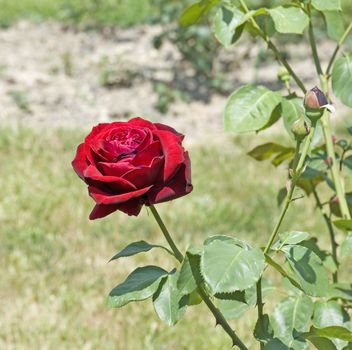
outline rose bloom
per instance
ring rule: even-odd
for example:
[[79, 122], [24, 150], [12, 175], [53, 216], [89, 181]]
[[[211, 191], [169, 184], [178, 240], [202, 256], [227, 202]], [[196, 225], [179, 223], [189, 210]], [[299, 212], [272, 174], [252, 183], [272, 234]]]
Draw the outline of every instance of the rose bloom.
[[190, 160], [187, 152], [181, 147], [184, 136], [168, 126], [158, 123], [153, 123], [140, 118], [134, 118], [126, 122], [117, 122], [100, 124], [94, 127], [83, 143], [78, 146], [76, 155], [71, 164], [78, 175], [88, 186], [89, 195], [95, 200], [96, 204], [90, 215], [91, 220], [104, 217], [117, 210], [123, 211], [129, 215], [138, 215], [143, 205], [148, 205], [168, 201], [185, 195], [192, 192]]

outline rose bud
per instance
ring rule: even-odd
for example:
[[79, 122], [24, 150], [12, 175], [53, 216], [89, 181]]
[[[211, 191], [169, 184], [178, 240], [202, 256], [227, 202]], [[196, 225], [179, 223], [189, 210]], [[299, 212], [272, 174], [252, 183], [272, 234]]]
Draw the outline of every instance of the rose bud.
[[314, 88], [307, 92], [305, 96], [304, 103], [305, 108], [307, 117], [313, 122], [315, 122], [321, 118], [324, 112], [324, 107], [328, 105], [328, 101], [326, 97], [322, 91], [317, 87], [314, 87]]
[[307, 122], [302, 119], [297, 119], [291, 126], [291, 130], [294, 135], [296, 140], [298, 141], [302, 141], [310, 132], [310, 129], [307, 123]]
[[90, 215], [91, 220], [104, 217], [118, 210], [128, 214], [137, 216], [143, 206], [168, 201], [185, 195], [192, 192], [190, 160], [187, 152], [182, 146], [183, 135], [167, 125], [155, 123], [139, 118], [134, 118], [126, 122], [117, 122], [100, 124], [94, 127], [82, 144], [78, 146], [76, 156], [72, 163], [73, 168], [78, 175], [88, 186], [89, 195], [95, 200], [96, 205]]
[[283, 82], [285, 82], [289, 81], [291, 77], [290, 76], [289, 72], [284, 68], [282, 68], [278, 71], [277, 75], [278, 79]]

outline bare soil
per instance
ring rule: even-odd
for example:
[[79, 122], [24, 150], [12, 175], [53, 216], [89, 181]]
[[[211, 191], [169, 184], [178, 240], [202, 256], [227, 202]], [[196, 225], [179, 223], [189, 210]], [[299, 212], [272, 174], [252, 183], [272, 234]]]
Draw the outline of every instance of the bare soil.
[[[205, 99], [196, 96], [188, 102], [177, 100], [166, 115], [162, 115], [154, 108], [157, 98], [153, 88], [153, 81], [160, 80], [172, 84], [174, 77], [175, 67], [182, 67], [181, 57], [177, 49], [171, 43], [165, 43], [159, 51], [152, 46], [152, 38], [163, 30], [157, 26], [143, 26], [127, 29], [111, 28], [104, 31], [78, 31], [62, 24], [49, 22], [38, 24], [27, 22], [20, 22], [11, 27], [0, 31], [0, 124], [18, 123], [37, 127], [69, 127], [87, 129], [96, 123], [115, 120], [124, 120], [133, 116], [142, 116], [168, 123], [187, 135], [193, 140], [207, 138], [211, 135], [222, 133], [222, 111], [227, 97], [214, 92]], [[257, 57], [265, 48], [254, 44], [249, 39], [241, 41], [231, 52], [221, 53], [227, 57], [232, 57], [235, 69], [230, 78], [234, 87], [255, 81], [277, 89], [283, 88], [277, 82], [276, 76], [279, 66], [274, 60], [264, 62], [258, 67]], [[290, 44], [285, 47], [289, 60], [308, 86], [314, 86], [317, 82], [314, 67], [309, 58], [310, 52], [306, 44]], [[319, 47], [321, 57], [329, 57], [334, 48], [334, 43], [325, 41]]]

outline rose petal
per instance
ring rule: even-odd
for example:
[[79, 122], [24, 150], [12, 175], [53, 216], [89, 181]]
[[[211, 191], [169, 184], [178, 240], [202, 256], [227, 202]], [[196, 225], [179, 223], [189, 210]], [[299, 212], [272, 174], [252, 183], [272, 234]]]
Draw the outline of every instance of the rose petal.
[[89, 186], [88, 188], [89, 194], [96, 202], [98, 204], [119, 204], [127, 201], [132, 198], [135, 198], [140, 197], [148, 191], [152, 186], [150, 186], [137, 190], [120, 194], [115, 195], [113, 194], [107, 193], [93, 186]]
[[144, 150], [138, 152], [131, 162], [134, 166], [138, 166], [142, 165], [146, 166], [150, 166], [152, 161], [155, 157], [158, 157], [162, 156], [161, 145], [159, 141], [156, 141], [147, 146]]
[[161, 130], [168, 131], [175, 134], [176, 135], [180, 138], [180, 142], [181, 141], [184, 139], [184, 135], [178, 132], [173, 128], [167, 125], [160, 123], [154, 123], [154, 124], [158, 130]]
[[73, 168], [77, 174], [80, 178], [84, 179], [83, 173], [88, 166], [87, 157], [86, 159], [85, 151], [85, 147], [84, 142], [77, 147], [76, 155], [74, 159], [71, 164], [72, 164]]
[[146, 120], [139, 117], [137, 117], [130, 119], [128, 122], [128, 124], [136, 127], [140, 127], [147, 128], [151, 130], [155, 130], [156, 129], [155, 125], [151, 122]]
[[161, 157], [157, 157], [152, 160], [151, 166], [142, 166], [138, 168], [135, 168], [123, 175], [123, 178], [134, 184], [138, 188], [143, 188], [147, 186], [154, 185], [154, 184], [162, 181], [162, 168], [165, 160]]
[[140, 212], [143, 205], [141, 201], [137, 198], [138, 199], [132, 199], [124, 203], [111, 205], [97, 204], [93, 209], [89, 217], [90, 220], [94, 220], [97, 219], [102, 218], [118, 210], [119, 210], [131, 216], [137, 216]]
[[101, 162], [97, 163], [97, 167], [100, 172], [106, 176], [115, 176], [120, 177], [130, 170], [134, 169], [134, 167], [130, 162], [128, 159], [127, 162], [124, 158], [123, 160], [116, 163]]
[[158, 131], [154, 131], [154, 135], [155, 135], [159, 138], [163, 151], [165, 157], [164, 174], [163, 178], [165, 182], [169, 181], [172, 176], [174, 176], [175, 172], [184, 161], [184, 151], [180, 142], [180, 138], [176, 135], [168, 131], [160, 130], [156, 130]]
[[165, 185], [161, 187], [154, 187], [149, 191], [147, 195], [149, 204], [159, 203], [171, 200], [185, 195], [191, 192], [193, 188], [191, 181], [191, 173], [190, 160], [187, 152], [185, 152], [185, 162], [180, 168], [178, 172], [174, 178], [170, 182]]

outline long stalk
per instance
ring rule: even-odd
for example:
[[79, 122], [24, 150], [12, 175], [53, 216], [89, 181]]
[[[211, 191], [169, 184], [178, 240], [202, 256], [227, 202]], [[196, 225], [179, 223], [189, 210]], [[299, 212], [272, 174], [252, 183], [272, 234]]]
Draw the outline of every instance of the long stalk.
[[312, 53], [314, 61], [318, 76], [320, 77], [324, 74], [323, 73], [320, 61], [318, 54], [315, 37], [313, 27], [311, 13], [310, 9], [310, 5], [308, 5], [309, 25], [308, 32], [309, 40], [312, 51]]
[[338, 54], [348, 36], [352, 30], [352, 21], [344, 33], [341, 37], [336, 47], [330, 60], [325, 74], [326, 74], [328, 77], [330, 73], [333, 65]]
[[[300, 146], [301, 142], [297, 142], [293, 164], [292, 171], [292, 178], [289, 190], [287, 194], [278, 220], [272, 232], [268, 242], [264, 250], [264, 254], [266, 254], [270, 251], [271, 247], [275, 240], [285, 216], [292, 201], [292, 199], [297, 182], [303, 171], [305, 162], [313, 137], [315, 133], [316, 125], [312, 123], [311, 129], [309, 134], [305, 140], [303, 147], [302, 152], [300, 156], [299, 155]], [[260, 278], [256, 285], [257, 294], [257, 298], [258, 318], [260, 323], [264, 322], [263, 321], [263, 312], [262, 291], [261, 280]], [[264, 349], [264, 344], [260, 342], [260, 349]]]
[[[268, 46], [274, 53], [278, 61], [280, 61], [283, 66], [285, 67], [302, 91], [304, 93], [308, 92], [303, 83], [300, 79], [296, 74], [288, 62], [277, 48], [275, 45], [265, 33], [259, 26], [253, 17], [250, 17], [250, 20], [253, 26], [257, 31], [260, 37], [266, 42]], [[249, 13], [250, 12], [247, 6], [244, 1], [245, 0], [239, 0], [241, 6], [245, 12], [245, 13]]]
[[[333, 227], [331, 221], [329, 217], [324, 210], [323, 206], [317, 191], [316, 190], [314, 186], [312, 186], [313, 190], [313, 194], [316, 201], [317, 206], [321, 212], [328, 229], [331, 245], [332, 256], [337, 267], [338, 267], [339, 263], [338, 264], [337, 249], [337, 243], [335, 239], [335, 236]], [[338, 271], [333, 272], [333, 282], [336, 283], [338, 282]]]
[[339, 171], [339, 165], [336, 156], [334, 148], [330, 125], [329, 120], [329, 112], [325, 111], [323, 116], [321, 119], [326, 147], [328, 158], [331, 163], [331, 170], [332, 178], [334, 183], [337, 196], [339, 201], [339, 205], [342, 215], [346, 219], [351, 219], [351, 217], [348, 206], [346, 198], [345, 193], [340, 176]]
[[[198, 292], [204, 302], [212, 313], [216, 321], [216, 323], [221, 325], [225, 332], [229, 335], [233, 342], [233, 346], [237, 346], [240, 350], [249, 350], [240, 339], [231, 327], [221, 312], [213, 303], [207, 294], [203, 286], [199, 285], [198, 288]], [[180, 251], [177, 247], [164, 223], [161, 218], [155, 206], [151, 204], [149, 207], [164, 236], [168, 243], [175, 256], [180, 263], [182, 262], [184, 257]]]

